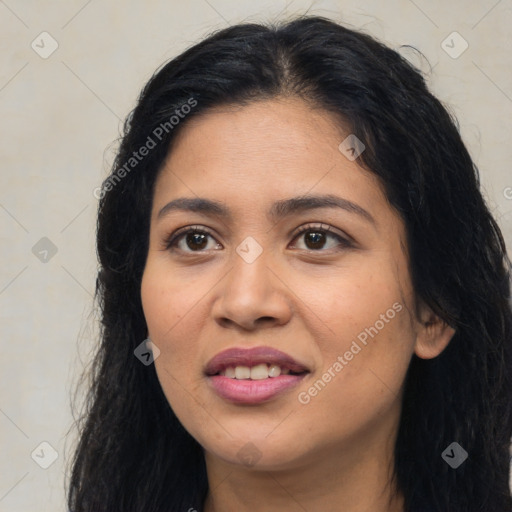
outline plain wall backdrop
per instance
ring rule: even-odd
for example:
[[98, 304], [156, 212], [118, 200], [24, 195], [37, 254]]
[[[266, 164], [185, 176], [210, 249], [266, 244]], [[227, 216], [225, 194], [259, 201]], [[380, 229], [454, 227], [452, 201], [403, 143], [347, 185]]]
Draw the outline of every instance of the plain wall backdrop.
[[140, 91], [157, 67], [216, 29], [242, 21], [259, 22], [306, 13], [325, 16], [371, 34], [395, 49], [408, 44], [422, 51], [432, 67], [405, 48], [400, 52], [427, 72], [430, 88], [458, 118], [461, 133], [480, 172], [484, 194], [505, 235], [509, 252], [512, 245], [512, 51], [512, 0], [354, 0], [296, 1], [202, 0], [178, 1], [76, 0], [70, 1], [0, 0], [0, 104], [1, 134], [0, 211], [1, 233], [0, 305], [1, 326], [0, 391], [0, 512], [65, 511], [64, 476], [75, 439], [71, 411], [72, 392], [97, 338], [92, 301], [97, 267], [94, 240], [97, 200], [92, 191], [101, 184], [112, 161], [123, 118], [130, 112]]

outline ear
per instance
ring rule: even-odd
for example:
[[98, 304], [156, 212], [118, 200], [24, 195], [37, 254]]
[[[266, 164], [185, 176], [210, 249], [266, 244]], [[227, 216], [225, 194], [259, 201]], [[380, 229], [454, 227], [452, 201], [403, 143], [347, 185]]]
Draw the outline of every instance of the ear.
[[417, 321], [417, 333], [414, 351], [417, 356], [423, 359], [431, 359], [436, 357], [445, 349], [455, 333], [455, 330], [447, 324], [426, 305], [420, 301], [419, 310], [419, 317]]

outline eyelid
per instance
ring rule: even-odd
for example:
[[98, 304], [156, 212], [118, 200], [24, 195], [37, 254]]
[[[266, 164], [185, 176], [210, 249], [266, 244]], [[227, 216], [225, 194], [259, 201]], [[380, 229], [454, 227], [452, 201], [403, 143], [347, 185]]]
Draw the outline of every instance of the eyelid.
[[[191, 232], [197, 232], [206, 234], [215, 239], [215, 236], [211, 230], [201, 225], [189, 225], [178, 229], [163, 238], [163, 246], [164, 250], [169, 250], [173, 244], [177, 242], [180, 237]], [[196, 251], [199, 252], [205, 252], [203, 251]]]
[[316, 224], [312, 223], [308, 223], [295, 230], [292, 239], [293, 247], [297, 243], [294, 241], [300, 239], [302, 235], [309, 232], [313, 233], [317, 232], [321, 232], [327, 240], [329, 236], [336, 240], [336, 246], [334, 247], [318, 249], [297, 249], [303, 253], [301, 254], [311, 255], [315, 255], [327, 257], [340, 252], [352, 249], [357, 248], [357, 244], [353, 238], [343, 232], [340, 233], [336, 232], [333, 226], [321, 223]]
[[[323, 232], [327, 235], [331, 235], [338, 240], [340, 246], [345, 247], [352, 247], [355, 243], [352, 237], [344, 233], [340, 234], [334, 230], [333, 226], [321, 223], [308, 223], [297, 228], [288, 236], [292, 238], [292, 242], [305, 232], [317, 230]], [[207, 227], [200, 225], [189, 225], [178, 229], [167, 236], [163, 240], [163, 250], [171, 250], [175, 246], [181, 237], [189, 233], [197, 233], [209, 235], [213, 239], [219, 244], [213, 232]], [[320, 250], [307, 249], [305, 251], [322, 253], [323, 252], [330, 252], [330, 250]], [[205, 250], [197, 251], [184, 251], [190, 254], [208, 252]]]
[[318, 230], [336, 237], [349, 244], [355, 244], [355, 240], [347, 234], [343, 232], [338, 232], [332, 225], [321, 223], [316, 223], [312, 222], [301, 226], [292, 232], [291, 236], [293, 240], [305, 232], [310, 231]]

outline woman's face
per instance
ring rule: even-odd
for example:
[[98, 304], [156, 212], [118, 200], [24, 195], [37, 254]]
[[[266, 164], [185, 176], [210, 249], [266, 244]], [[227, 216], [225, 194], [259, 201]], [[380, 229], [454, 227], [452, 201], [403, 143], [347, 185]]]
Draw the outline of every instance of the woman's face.
[[[383, 447], [391, 453], [399, 418], [403, 382], [413, 352], [426, 359], [438, 355], [452, 336], [450, 330], [436, 331], [430, 314], [425, 307], [425, 319], [414, 317], [414, 299], [407, 259], [404, 224], [389, 204], [375, 176], [359, 167], [351, 151], [338, 146], [350, 133], [343, 133], [328, 112], [312, 109], [298, 99], [275, 99], [238, 107], [211, 110], [200, 118], [187, 120], [156, 182], [151, 220], [149, 251], [140, 290], [150, 338], [161, 352], [155, 361], [157, 375], [170, 405], [185, 428], [205, 448], [207, 459], [271, 469], [291, 468], [328, 455], [344, 453], [346, 457], [371, 457]], [[279, 350], [297, 362], [299, 375], [287, 374], [287, 363], [278, 355], [263, 351], [251, 358], [245, 351], [256, 347]], [[215, 373], [229, 367], [226, 375], [207, 375], [207, 367], [214, 357], [228, 349], [240, 349], [211, 370]], [[221, 207], [187, 209], [184, 203], [165, 206], [181, 198], [211, 202]], [[180, 235], [170, 247], [165, 246], [171, 235], [185, 227], [197, 233]], [[329, 195], [332, 203], [317, 207]]]

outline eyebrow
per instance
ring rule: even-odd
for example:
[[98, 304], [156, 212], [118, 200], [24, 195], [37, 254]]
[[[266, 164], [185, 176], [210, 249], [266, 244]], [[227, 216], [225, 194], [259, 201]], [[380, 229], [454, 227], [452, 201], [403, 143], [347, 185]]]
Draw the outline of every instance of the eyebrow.
[[[272, 205], [267, 215], [274, 220], [280, 219], [295, 213], [299, 213], [310, 210], [324, 208], [339, 208], [359, 216], [376, 226], [376, 222], [373, 216], [366, 210], [360, 206], [346, 199], [330, 194], [325, 195], [305, 195], [277, 201]], [[157, 215], [157, 219], [161, 218], [172, 211], [188, 211], [223, 218], [228, 220], [232, 220], [233, 216], [229, 208], [220, 202], [200, 197], [192, 198], [183, 198], [174, 199], [161, 208]]]

